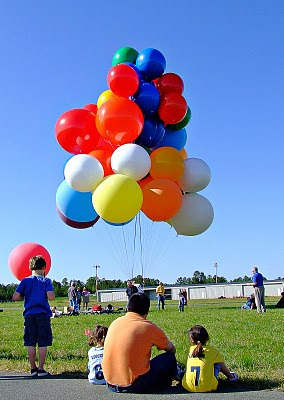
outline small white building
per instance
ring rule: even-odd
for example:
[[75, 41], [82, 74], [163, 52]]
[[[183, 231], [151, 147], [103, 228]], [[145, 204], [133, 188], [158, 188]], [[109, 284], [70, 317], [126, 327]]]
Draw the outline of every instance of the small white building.
[[[230, 283], [218, 283], [187, 285], [173, 285], [165, 286], [165, 294], [167, 299], [178, 300], [178, 295], [180, 290], [186, 290], [188, 299], [210, 299], [222, 297], [230, 298], [241, 297], [247, 297], [253, 292], [253, 288], [242, 282], [232, 282]], [[127, 301], [125, 289], [118, 288], [120, 289], [107, 289], [98, 291], [98, 302], [111, 303], [121, 301]], [[273, 281], [264, 281], [265, 293], [266, 296], [279, 296], [284, 290], [284, 280], [275, 280]], [[150, 300], [156, 300], [156, 286], [154, 287], [144, 287], [144, 292], [149, 296]]]

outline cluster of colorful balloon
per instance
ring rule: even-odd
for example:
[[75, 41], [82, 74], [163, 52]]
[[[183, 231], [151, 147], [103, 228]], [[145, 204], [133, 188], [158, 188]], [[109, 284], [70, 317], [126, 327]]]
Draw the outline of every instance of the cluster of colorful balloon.
[[127, 223], [133, 219], [140, 210], [152, 221], [170, 221], [179, 235], [196, 235], [202, 233], [211, 225], [213, 218], [213, 208], [207, 199], [195, 193], [206, 187], [210, 180], [210, 169], [204, 161], [194, 158], [188, 158], [184, 147], [187, 140], [186, 126], [191, 119], [191, 111], [183, 95], [184, 85], [182, 79], [176, 73], [165, 73], [166, 63], [164, 55], [156, 49], [148, 48], [139, 53], [133, 48], [123, 47], [114, 54], [111, 68], [107, 75], [108, 89], [101, 93], [97, 100], [97, 104], [89, 104], [80, 109], [73, 109], [62, 114], [55, 125], [56, 137], [62, 148], [75, 155], [67, 161], [64, 170], [65, 179], [58, 188], [56, 198], [57, 210], [61, 219], [70, 226], [77, 228], [86, 228], [95, 224], [99, 217], [111, 224], [118, 225]]

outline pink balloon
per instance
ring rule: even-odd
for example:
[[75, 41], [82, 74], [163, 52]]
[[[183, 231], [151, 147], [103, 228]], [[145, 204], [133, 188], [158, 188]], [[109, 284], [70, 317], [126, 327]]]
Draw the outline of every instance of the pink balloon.
[[29, 259], [35, 256], [40, 255], [44, 258], [46, 262], [46, 266], [45, 273], [47, 275], [50, 269], [51, 265], [51, 258], [49, 252], [41, 245], [36, 243], [30, 242], [25, 242], [15, 247], [11, 252], [8, 259], [8, 264], [11, 272], [19, 281], [26, 277], [31, 276], [32, 272], [29, 268]]

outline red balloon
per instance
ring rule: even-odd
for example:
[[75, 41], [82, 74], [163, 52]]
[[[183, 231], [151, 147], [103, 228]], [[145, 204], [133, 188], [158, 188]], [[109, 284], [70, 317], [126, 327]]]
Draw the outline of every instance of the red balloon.
[[166, 124], [175, 124], [181, 121], [185, 117], [187, 110], [187, 103], [184, 97], [180, 94], [175, 92], [170, 92], [172, 93], [168, 93], [161, 97], [160, 106], [159, 104], [158, 112], [160, 119]]
[[92, 112], [92, 113], [96, 115], [98, 108], [96, 104], [88, 104], [83, 107], [82, 108]]
[[56, 123], [55, 130], [57, 140], [63, 149], [71, 153], [76, 154], [82, 153], [87, 154], [94, 149], [98, 142], [100, 137], [96, 127], [96, 117], [93, 112], [85, 109], [74, 109], [66, 112], [60, 116]]
[[139, 86], [139, 78], [135, 70], [128, 65], [124, 64], [118, 64], [113, 66], [108, 73], [107, 78], [107, 83], [111, 91], [117, 95], [123, 97], [127, 98], [132, 95], [136, 92]]
[[109, 150], [114, 151], [118, 146], [112, 144], [108, 142], [101, 137], [100, 137], [99, 141], [97, 145], [94, 150]]
[[145, 186], [147, 184], [153, 180], [154, 179], [150, 176], [152, 175], [148, 175], [142, 179], [138, 181], [137, 182], [141, 188], [143, 191], [143, 189]]
[[165, 94], [173, 92], [177, 93], [182, 94], [182, 93], [184, 89], [184, 85], [183, 81], [180, 77], [180, 76], [174, 73], [166, 73], [159, 78], [155, 84], [161, 95], [165, 95]]
[[103, 138], [104, 139], [112, 144], [119, 145], [129, 143], [137, 139], [143, 128], [144, 122], [144, 118], [141, 109], [133, 101], [121, 97], [117, 97], [109, 100], [102, 104], [97, 113], [96, 120], [97, 129]]
[[45, 259], [46, 263], [45, 275], [47, 275], [50, 269], [51, 265], [51, 258], [49, 252], [41, 245], [36, 243], [30, 242], [25, 242], [15, 247], [10, 254], [8, 260], [8, 264], [11, 272], [19, 281], [26, 277], [32, 275], [32, 271], [29, 268], [29, 259], [35, 256], [40, 255]]
[[89, 155], [93, 156], [95, 158], [102, 164], [104, 171], [104, 177], [105, 177], [114, 173], [111, 167], [111, 157], [114, 151], [114, 149], [100, 149], [97, 147], [96, 149], [89, 153]]

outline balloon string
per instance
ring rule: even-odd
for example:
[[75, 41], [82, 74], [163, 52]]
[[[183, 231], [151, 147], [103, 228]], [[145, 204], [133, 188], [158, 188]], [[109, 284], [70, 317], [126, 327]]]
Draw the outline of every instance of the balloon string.
[[[120, 252], [116, 251], [114, 251], [108, 240], [104, 240], [104, 236], [103, 236], [102, 232], [99, 231], [98, 227], [92, 226], [92, 227], [94, 231], [100, 239], [102, 243], [102, 244], [106, 245], [110, 252], [114, 257], [119, 265], [120, 265], [126, 276], [128, 275], [126, 269], [125, 270], [125, 265], [120, 254]], [[112, 239], [113, 244], [116, 249], [116, 244], [114, 240]], [[110, 237], [112, 236], [108, 236], [108, 238]]]
[[137, 226], [137, 219], [138, 221], [137, 214], [135, 218], [134, 232], [134, 236], [133, 245], [134, 253], [132, 265], [132, 279], [134, 276], [134, 262], [136, 251], [136, 242]]
[[142, 236], [141, 219], [141, 215], [139, 211], [139, 231], [140, 247], [140, 259], [141, 267], [142, 283], [143, 287], [144, 285], [144, 268], [143, 259], [142, 254], [143, 256], [142, 240]]
[[[128, 254], [126, 242], [125, 238], [124, 225], [122, 227], [123, 237], [125, 249], [127, 261], [128, 268], [130, 268], [130, 266]], [[130, 279], [132, 278], [131, 276]]]

